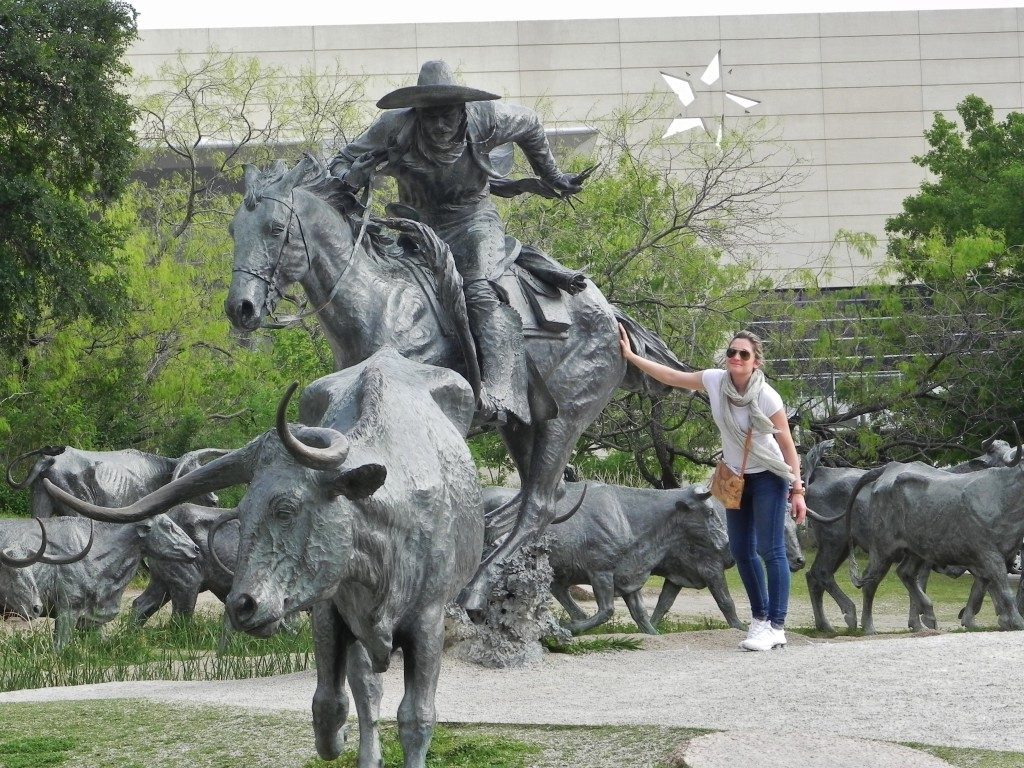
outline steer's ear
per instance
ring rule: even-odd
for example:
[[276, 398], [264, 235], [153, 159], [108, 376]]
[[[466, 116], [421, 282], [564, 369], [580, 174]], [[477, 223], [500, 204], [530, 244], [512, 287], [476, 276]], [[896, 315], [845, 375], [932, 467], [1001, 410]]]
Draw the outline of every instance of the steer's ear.
[[361, 499], [370, 496], [385, 482], [387, 471], [383, 465], [374, 463], [368, 463], [360, 466], [345, 470], [332, 481], [331, 486], [334, 495], [343, 495], [350, 499]]

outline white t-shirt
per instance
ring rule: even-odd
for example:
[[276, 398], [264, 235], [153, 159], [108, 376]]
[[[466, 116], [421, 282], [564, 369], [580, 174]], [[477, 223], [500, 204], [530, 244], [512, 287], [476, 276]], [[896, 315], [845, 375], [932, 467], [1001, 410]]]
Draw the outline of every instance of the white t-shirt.
[[[742, 463], [744, 441], [726, 433], [721, 407], [721, 387], [725, 377], [729, 375], [727, 371], [720, 369], [707, 369], [702, 372], [702, 382], [708, 394], [714, 421], [722, 437], [723, 447], [723, 460], [739, 473]], [[763, 413], [770, 418], [784, 408], [781, 396], [765, 381], [758, 398], [758, 405]], [[784, 461], [781, 449], [773, 434], [762, 434], [755, 431], [752, 438], [752, 442], [758, 443]], [[735, 407], [731, 403], [727, 406], [731, 409], [735, 423], [745, 434], [750, 425], [750, 416], [747, 407]], [[752, 452], [748, 455], [745, 472], [754, 473], [766, 471], [766, 467], [758, 463]]]

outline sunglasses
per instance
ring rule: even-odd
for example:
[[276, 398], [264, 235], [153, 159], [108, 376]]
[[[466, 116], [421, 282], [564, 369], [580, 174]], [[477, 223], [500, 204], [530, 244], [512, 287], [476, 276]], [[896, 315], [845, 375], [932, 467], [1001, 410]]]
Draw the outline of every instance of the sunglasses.
[[747, 350], [743, 350], [730, 347], [726, 350], [726, 357], [730, 359], [739, 354], [740, 359], [744, 361], [749, 361], [751, 358], [751, 352]]

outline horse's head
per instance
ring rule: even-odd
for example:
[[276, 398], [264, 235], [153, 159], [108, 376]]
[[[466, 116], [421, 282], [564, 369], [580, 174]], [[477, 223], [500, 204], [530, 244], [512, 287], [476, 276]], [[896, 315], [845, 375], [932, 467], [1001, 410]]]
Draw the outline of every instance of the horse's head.
[[234, 256], [231, 286], [225, 304], [225, 310], [233, 326], [239, 330], [250, 331], [257, 329], [273, 311], [287, 287], [299, 281], [309, 267], [309, 254], [302, 230], [302, 224], [296, 213], [293, 189], [309, 175], [321, 172], [317, 162], [307, 155], [289, 170], [280, 159], [271, 170], [262, 173], [249, 164], [245, 168], [245, 200], [235, 213], [229, 229], [234, 241]]

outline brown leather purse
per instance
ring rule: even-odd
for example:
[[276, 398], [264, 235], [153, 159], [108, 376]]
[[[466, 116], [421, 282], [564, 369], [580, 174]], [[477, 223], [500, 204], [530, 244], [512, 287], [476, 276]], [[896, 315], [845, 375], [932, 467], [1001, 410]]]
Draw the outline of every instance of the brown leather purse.
[[717, 462], [711, 481], [710, 490], [713, 496], [722, 502], [726, 509], [740, 509], [742, 494], [744, 486], [744, 474], [752, 439], [752, 427], [747, 433], [744, 448], [740, 473], [736, 474], [725, 461]]

